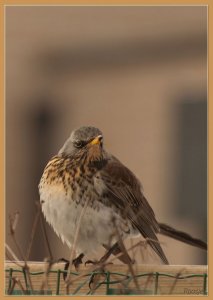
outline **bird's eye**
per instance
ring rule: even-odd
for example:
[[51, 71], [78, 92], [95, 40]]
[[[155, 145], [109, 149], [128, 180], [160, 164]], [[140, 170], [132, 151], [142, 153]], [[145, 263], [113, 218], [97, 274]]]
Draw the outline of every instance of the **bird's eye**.
[[84, 146], [84, 145], [83, 141], [75, 141], [74, 145], [76, 148], [80, 148]]

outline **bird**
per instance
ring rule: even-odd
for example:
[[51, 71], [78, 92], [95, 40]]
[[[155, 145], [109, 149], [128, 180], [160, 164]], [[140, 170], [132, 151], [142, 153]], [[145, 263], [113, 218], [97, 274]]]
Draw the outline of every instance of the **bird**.
[[[103, 134], [98, 128], [91, 126], [83, 126], [72, 131], [71, 134], [57, 154], [51, 158], [44, 169], [39, 185], [40, 200], [42, 211], [46, 220], [52, 227], [56, 233], [70, 248], [73, 247], [76, 229], [79, 221], [81, 218], [76, 245], [76, 258], [72, 261], [76, 267], [81, 263], [84, 255], [90, 255], [97, 252], [100, 246], [104, 246], [107, 251], [103, 258], [106, 259], [112, 254], [116, 255], [123, 250], [118, 240], [124, 240], [129, 237], [135, 237], [142, 236], [147, 242], [147, 243], [160, 259], [163, 264], [170, 264], [158, 238], [158, 234], [164, 235], [194, 246], [207, 250], [207, 243], [199, 239], [193, 237], [189, 234], [176, 229], [164, 223], [158, 222], [154, 212], [144, 194], [141, 182], [130, 169], [123, 164], [120, 160], [106, 150], [104, 145]], [[119, 259], [124, 263], [133, 262], [129, 256], [122, 254]]]

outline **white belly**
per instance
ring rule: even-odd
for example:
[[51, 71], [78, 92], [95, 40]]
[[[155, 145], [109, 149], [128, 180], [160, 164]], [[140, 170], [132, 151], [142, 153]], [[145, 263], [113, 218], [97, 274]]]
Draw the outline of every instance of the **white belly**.
[[[76, 230], [82, 210], [82, 206], [73, 201], [70, 192], [66, 195], [60, 185], [57, 186], [53, 185], [52, 187], [47, 189], [45, 186], [40, 189], [40, 199], [44, 201], [42, 205], [42, 210], [46, 219], [52, 226], [57, 235], [61, 237], [62, 241], [67, 243], [70, 248], [74, 241]], [[96, 202], [96, 209], [92, 208], [88, 204], [84, 212], [84, 214], [81, 220], [80, 228], [76, 248], [77, 254], [82, 253], [86, 254], [91, 252], [92, 253], [96, 252], [100, 245], [109, 243], [111, 239], [111, 235], [115, 232], [114, 224], [112, 221], [113, 212], [111, 208], [105, 206], [100, 202]], [[117, 219], [121, 219], [118, 215], [114, 215]], [[115, 241], [114, 239], [111, 243]]]

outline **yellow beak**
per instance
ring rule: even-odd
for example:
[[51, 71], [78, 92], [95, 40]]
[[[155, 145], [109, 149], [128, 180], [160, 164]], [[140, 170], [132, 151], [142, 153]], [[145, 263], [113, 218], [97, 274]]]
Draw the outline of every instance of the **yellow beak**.
[[100, 144], [103, 138], [102, 135], [100, 135], [96, 137], [89, 143], [92, 145]]

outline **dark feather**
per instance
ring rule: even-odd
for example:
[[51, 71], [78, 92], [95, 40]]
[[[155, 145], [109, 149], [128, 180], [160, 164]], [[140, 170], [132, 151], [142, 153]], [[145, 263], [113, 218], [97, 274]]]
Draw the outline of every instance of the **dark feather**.
[[180, 241], [193, 246], [198, 247], [202, 249], [207, 250], [207, 243], [199, 239], [195, 238], [194, 238], [190, 235], [189, 234], [182, 231], [177, 230], [166, 224], [160, 223], [159, 222], [160, 229], [160, 233], [164, 235]]
[[128, 218], [131, 222], [133, 227], [137, 229], [147, 241], [149, 244], [158, 255], [165, 264], [168, 264], [168, 261], [163, 251], [156, 235], [160, 230], [159, 226], [152, 209], [144, 196], [139, 182], [132, 172], [113, 157], [112, 158], [99, 173], [101, 179], [104, 186], [103, 192], [105, 195], [108, 194], [107, 198], [109, 203], [104, 203], [107, 205], [116, 207], [124, 217]]

